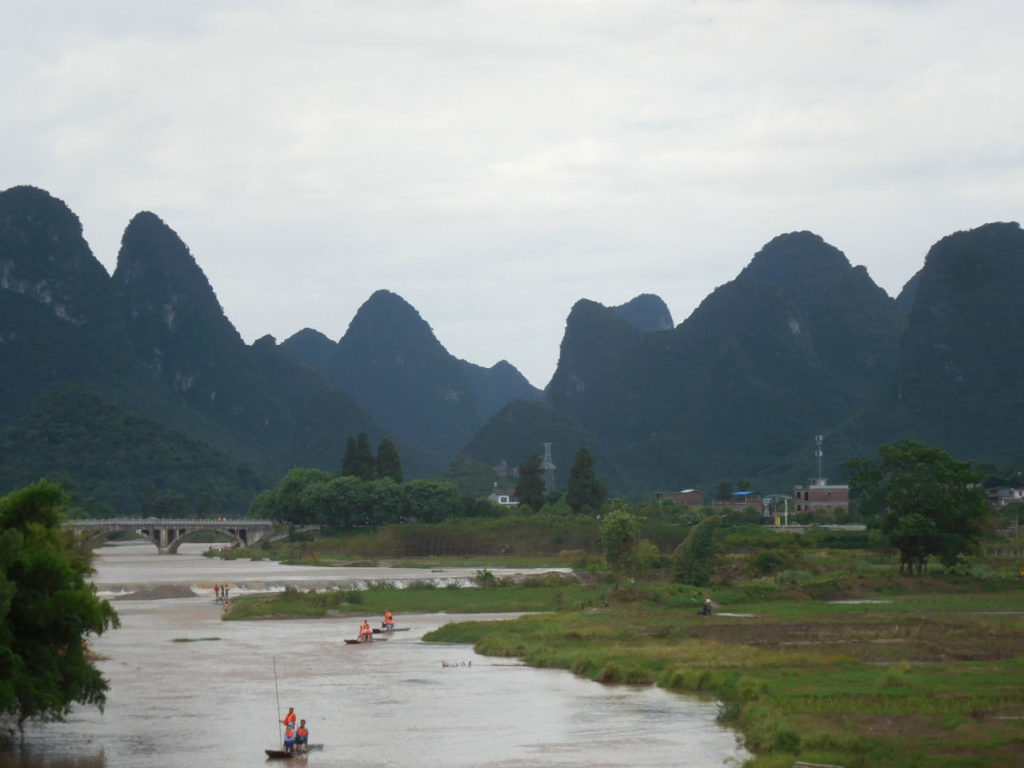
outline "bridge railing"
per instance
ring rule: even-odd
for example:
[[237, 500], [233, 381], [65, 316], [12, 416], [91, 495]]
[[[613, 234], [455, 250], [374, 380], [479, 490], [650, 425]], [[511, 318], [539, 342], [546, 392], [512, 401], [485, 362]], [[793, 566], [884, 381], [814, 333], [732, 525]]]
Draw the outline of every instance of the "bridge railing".
[[276, 524], [269, 520], [237, 519], [213, 520], [209, 519], [123, 518], [101, 518], [97, 519], [82, 519], [66, 521], [62, 524], [64, 528], [99, 527], [153, 527], [176, 528], [196, 527], [211, 528], [233, 528], [238, 527], [261, 528], [271, 528]]

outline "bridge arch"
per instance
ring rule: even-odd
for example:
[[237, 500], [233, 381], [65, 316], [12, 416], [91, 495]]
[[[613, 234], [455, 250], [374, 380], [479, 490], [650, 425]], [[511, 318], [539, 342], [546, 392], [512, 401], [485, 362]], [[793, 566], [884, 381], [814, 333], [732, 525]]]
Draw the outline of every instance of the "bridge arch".
[[122, 531], [130, 531], [152, 542], [161, 554], [175, 554], [182, 543], [200, 531], [212, 531], [229, 535], [242, 546], [252, 546], [270, 534], [273, 528], [273, 522], [266, 520], [194, 520], [130, 519], [77, 520], [64, 523], [63, 527], [79, 536], [82, 543], [89, 543]]

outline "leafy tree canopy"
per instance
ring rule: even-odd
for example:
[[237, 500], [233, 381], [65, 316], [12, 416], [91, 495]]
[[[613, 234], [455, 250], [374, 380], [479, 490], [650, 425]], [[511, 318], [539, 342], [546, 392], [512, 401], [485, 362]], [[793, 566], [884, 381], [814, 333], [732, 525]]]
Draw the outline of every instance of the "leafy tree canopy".
[[600, 540], [608, 566], [614, 575], [615, 581], [615, 589], [618, 590], [621, 580], [636, 575], [639, 570], [638, 541], [640, 526], [640, 519], [629, 511], [623, 502], [614, 502], [609, 505], [611, 509], [603, 517], [600, 528]]
[[98, 599], [94, 588], [85, 581], [88, 563], [66, 551], [61, 534], [59, 511], [67, 497], [57, 484], [43, 481], [0, 498], [0, 714], [12, 717], [21, 729], [27, 719], [63, 719], [74, 702], [104, 707], [107, 682], [87, 657], [84, 641], [89, 633], [99, 634], [119, 623], [115, 612], [107, 601]]
[[980, 485], [981, 477], [968, 463], [955, 460], [939, 448], [908, 440], [880, 446], [878, 460], [856, 459], [844, 464], [853, 491], [860, 494], [861, 510], [870, 513], [885, 513], [881, 529], [889, 541], [901, 554], [901, 570], [916, 568], [919, 573], [930, 555], [936, 555], [947, 567], [955, 564], [959, 555], [975, 551], [989, 512], [984, 489]]
[[277, 487], [260, 494], [252, 508], [252, 516], [277, 520], [299, 525], [315, 524], [346, 528], [404, 522], [437, 522], [460, 514], [466, 505], [454, 485], [431, 480], [417, 480], [401, 484], [389, 477], [367, 481], [355, 476], [342, 474], [334, 475], [318, 469], [297, 468], [290, 471]]

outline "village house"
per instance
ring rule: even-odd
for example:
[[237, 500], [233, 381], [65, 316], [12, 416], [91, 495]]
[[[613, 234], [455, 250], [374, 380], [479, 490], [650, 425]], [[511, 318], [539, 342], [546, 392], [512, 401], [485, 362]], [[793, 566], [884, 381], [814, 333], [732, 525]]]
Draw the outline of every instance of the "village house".
[[722, 509], [742, 511], [749, 508], [753, 508], [759, 510], [763, 509], [763, 499], [761, 495], [752, 491], [737, 491], [732, 493], [730, 498], [725, 500], [716, 500], [712, 505], [717, 509]]
[[993, 488], [987, 489], [988, 501], [993, 507], [1000, 508], [1012, 503], [1024, 501], [1024, 487], [1014, 487], [1002, 486]]
[[844, 484], [829, 484], [826, 477], [811, 478], [808, 485], [799, 485], [794, 487], [793, 496], [796, 512], [826, 513], [849, 512], [849, 486]]
[[503, 506], [511, 507], [515, 507], [519, 505], [519, 500], [514, 494], [514, 490], [499, 489], [496, 484], [487, 498], [491, 501], [497, 503]]

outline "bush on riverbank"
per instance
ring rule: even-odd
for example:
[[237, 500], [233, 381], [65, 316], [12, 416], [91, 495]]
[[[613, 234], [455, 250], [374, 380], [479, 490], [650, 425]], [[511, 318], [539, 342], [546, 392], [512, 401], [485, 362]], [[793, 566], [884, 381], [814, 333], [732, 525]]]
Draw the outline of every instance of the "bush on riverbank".
[[493, 589], [464, 588], [457, 585], [439, 585], [427, 579], [399, 588], [385, 584], [365, 590], [346, 590], [302, 591], [290, 587], [282, 594], [249, 596], [233, 599], [231, 610], [223, 616], [224, 620], [303, 618], [318, 618], [326, 616], [381, 616], [386, 609], [394, 612], [400, 626], [402, 614], [447, 612], [460, 613], [487, 613], [555, 611], [576, 609], [605, 601], [606, 586], [597, 584], [585, 585], [571, 582], [560, 574], [550, 574], [545, 577], [522, 579], [513, 584], [510, 580], [497, 580]]

